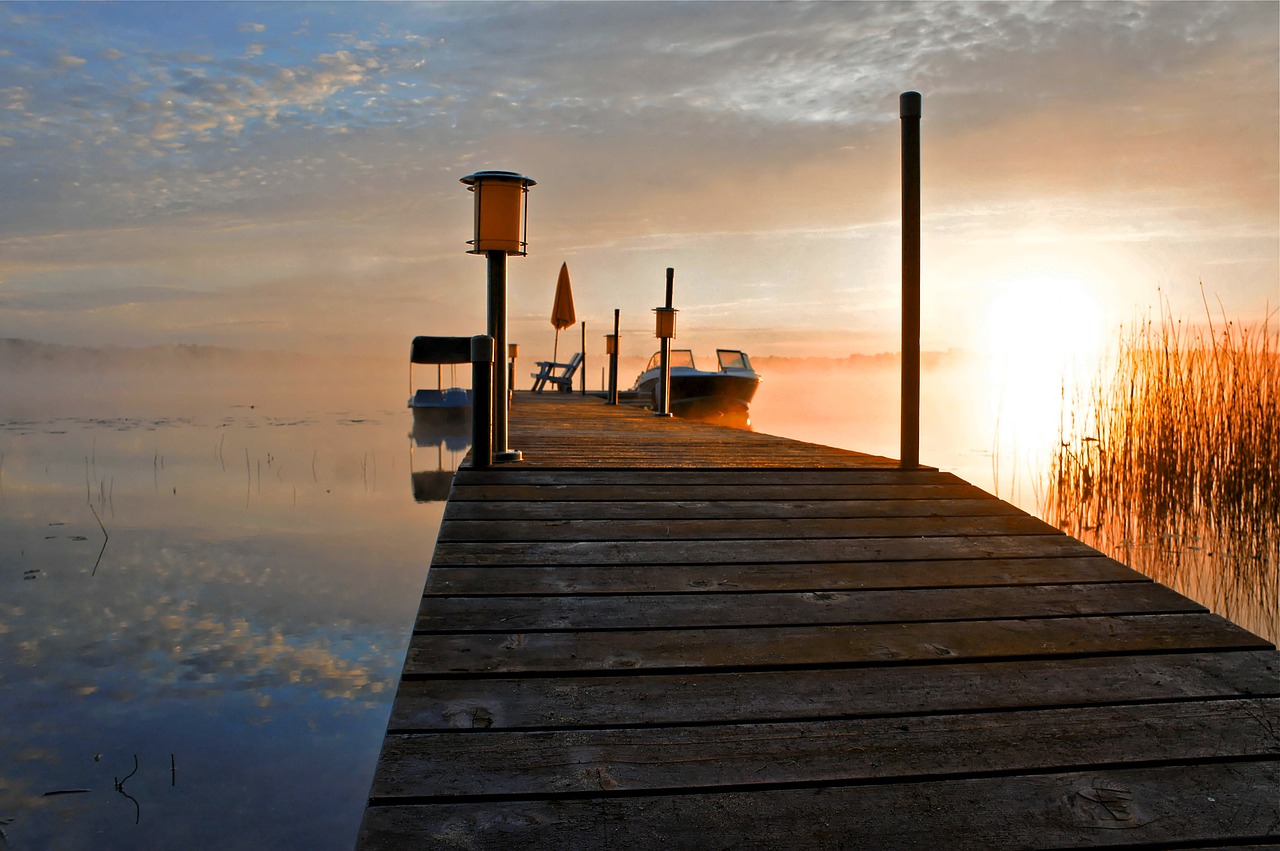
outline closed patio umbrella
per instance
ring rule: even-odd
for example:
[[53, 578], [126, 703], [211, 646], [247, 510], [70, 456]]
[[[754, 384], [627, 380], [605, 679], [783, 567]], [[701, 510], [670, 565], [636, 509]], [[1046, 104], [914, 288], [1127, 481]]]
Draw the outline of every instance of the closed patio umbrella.
[[567, 263], [563, 263], [559, 273], [554, 303], [551, 315], [551, 323], [556, 329], [555, 344], [553, 350], [553, 362], [558, 361], [558, 335], [560, 330], [575, 324], [576, 318], [573, 302], [569, 275]]

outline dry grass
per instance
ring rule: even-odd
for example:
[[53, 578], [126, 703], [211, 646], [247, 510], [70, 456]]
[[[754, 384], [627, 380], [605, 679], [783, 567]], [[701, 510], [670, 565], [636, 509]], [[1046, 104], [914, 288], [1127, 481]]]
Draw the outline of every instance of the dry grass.
[[1060, 444], [1051, 465], [1044, 503], [1047, 520], [1275, 642], [1280, 635], [1280, 333], [1271, 330], [1271, 315], [1260, 327], [1245, 327], [1223, 320], [1192, 330], [1163, 314], [1158, 323], [1151, 321], [1121, 333], [1112, 372], [1102, 373], [1076, 404], [1064, 407]]

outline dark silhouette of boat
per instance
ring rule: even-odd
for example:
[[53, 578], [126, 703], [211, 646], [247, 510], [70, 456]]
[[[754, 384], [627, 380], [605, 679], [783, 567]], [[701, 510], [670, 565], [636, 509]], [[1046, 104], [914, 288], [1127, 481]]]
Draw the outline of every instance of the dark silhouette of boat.
[[[710, 412], [745, 412], [754, 396], [762, 379], [751, 365], [748, 356], [740, 350], [717, 349], [718, 369], [714, 371], [698, 370], [691, 349], [675, 349], [670, 352], [670, 392], [672, 412], [682, 416], [701, 418]], [[637, 378], [632, 391], [644, 398], [652, 399], [656, 408], [661, 367], [659, 353], [655, 353], [642, 373]]]

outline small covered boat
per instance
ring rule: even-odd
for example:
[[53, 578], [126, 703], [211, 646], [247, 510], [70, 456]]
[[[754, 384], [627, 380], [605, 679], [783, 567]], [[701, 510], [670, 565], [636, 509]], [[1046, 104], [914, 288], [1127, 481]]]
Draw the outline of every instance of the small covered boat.
[[[409, 385], [411, 395], [407, 405], [414, 412], [415, 421], [425, 421], [437, 423], [451, 423], [470, 422], [472, 400], [471, 391], [457, 386], [453, 360], [444, 351], [438, 342], [443, 338], [415, 337], [411, 347]], [[435, 364], [437, 368], [437, 389], [422, 388], [414, 389], [413, 368], [414, 364]], [[455, 385], [448, 388], [443, 387], [443, 362], [451, 365], [451, 384]]]
[[[677, 414], [699, 417], [714, 411], [731, 413], [746, 411], [761, 381], [761, 377], [754, 371], [746, 354], [739, 350], [717, 349], [718, 370], [706, 371], [697, 368], [691, 349], [675, 349], [670, 352], [670, 392], [672, 411]], [[637, 378], [632, 391], [652, 398], [656, 407], [661, 368], [660, 353], [655, 353], [642, 373]]]

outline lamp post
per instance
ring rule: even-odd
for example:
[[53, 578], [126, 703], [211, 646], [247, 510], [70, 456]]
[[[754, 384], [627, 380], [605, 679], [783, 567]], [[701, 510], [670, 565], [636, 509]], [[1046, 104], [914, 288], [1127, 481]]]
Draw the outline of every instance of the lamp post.
[[670, 342], [676, 335], [675, 331], [677, 310], [672, 307], [674, 269], [669, 267], [666, 271], [666, 293], [665, 306], [652, 309], [655, 313], [655, 335], [660, 341], [660, 372], [658, 388], [657, 409], [654, 416], [672, 417], [671, 408], [670, 375]]
[[468, 253], [486, 256], [488, 268], [488, 333], [494, 340], [495, 354], [492, 385], [493, 405], [493, 448], [495, 461], [520, 461], [521, 453], [508, 447], [509, 404], [508, 391], [507, 294], [507, 256], [512, 255], [525, 256], [527, 252], [527, 193], [537, 181], [514, 172], [490, 170], [477, 172], [460, 179], [474, 194], [474, 235]]

